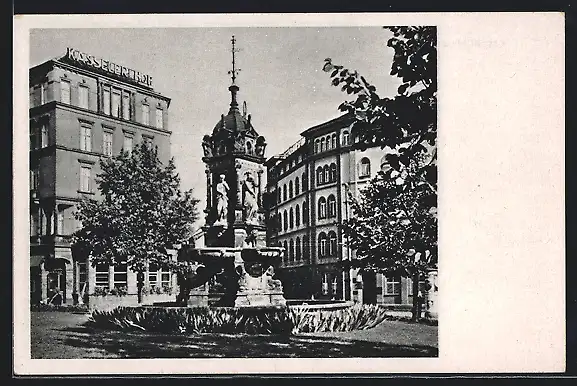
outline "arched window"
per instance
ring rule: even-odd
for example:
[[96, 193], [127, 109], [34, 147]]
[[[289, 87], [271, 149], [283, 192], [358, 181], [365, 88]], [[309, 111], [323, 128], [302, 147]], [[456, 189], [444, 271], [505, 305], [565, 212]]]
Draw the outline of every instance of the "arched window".
[[251, 155], [253, 154], [252, 143], [249, 141], [247, 141], [246, 144], [246, 148], [247, 154]]
[[303, 171], [301, 179], [302, 181], [302, 186], [303, 192], [307, 190], [308, 190], [308, 181], [306, 177], [306, 175]]
[[361, 159], [359, 166], [359, 176], [360, 178], [364, 178], [369, 177], [371, 172], [370, 169], [370, 160], [365, 157]]
[[278, 196], [277, 198], [279, 204], [282, 200], [281, 194], [281, 190], [279, 186], [278, 192]]
[[287, 187], [285, 183], [283, 186], [283, 201], [286, 201], [287, 199]]
[[300, 193], [300, 183], [298, 175], [295, 179], [295, 195], [299, 195]]
[[328, 255], [331, 256], [336, 256], [337, 250], [337, 237], [335, 232], [331, 231], [332, 232], [329, 232], [328, 240], [329, 238]]
[[289, 217], [289, 224], [291, 230], [294, 226], [294, 212], [292, 207], [290, 208]]
[[303, 202], [302, 213], [303, 211], [303, 222], [304, 224], [308, 224], [309, 220], [308, 205], [306, 202]]
[[326, 165], [323, 167], [324, 179], [324, 183], [328, 183], [331, 182], [330, 179], [330, 169], [328, 165]]
[[295, 223], [297, 227], [300, 226], [300, 221], [301, 215], [300, 208], [299, 204], [297, 204], [295, 210]]
[[327, 200], [328, 212], [328, 216], [329, 218], [336, 217], [336, 200], [335, 196], [331, 194], [328, 198]]
[[324, 183], [323, 178], [323, 171], [322, 167], [319, 166], [316, 171], [317, 183], [317, 185], [321, 185]]
[[337, 137], [336, 133], [333, 133], [331, 137], [331, 146], [332, 148], [336, 148], [337, 146]]
[[288, 264], [288, 255], [289, 251], [288, 250], [288, 246], [287, 241], [284, 241], [283, 245], [284, 249], [284, 254], [283, 254], [285, 265]]
[[308, 261], [309, 255], [310, 257], [309, 242], [309, 238], [308, 236], [304, 236], [303, 239], [303, 256], [305, 261]]
[[318, 251], [319, 257], [325, 257], [327, 253], [327, 235], [323, 232], [321, 232], [318, 237]]
[[326, 150], [330, 150], [331, 148], [331, 138], [329, 134], [326, 138]]
[[326, 148], [326, 139], [323, 137], [320, 141], [320, 152], [324, 152]]
[[322, 197], [318, 199], [318, 217], [319, 219], [323, 219], [326, 218], [327, 214], [326, 212], [327, 208], [326, 198]]
[[287, 212], [285, 209], [283, 214], [284, 222], [283, 221], [284, 228], [285, 233], [288, 229], [288, 217]]
[[277, 222], [278, 227], [278, 230], [281, 231], [283, 230], [283, 218], [282, 213], [278, 213], [278, 219], [277, 217], [278, 223]]
[[289, 259], [291, 263], [294, 262], [294, 240], [292, 239], [290, 239], [289, 248]]
[[332, 163], [330, 166], [330, 182], [336, 182], [337, 178], [337, 167], [335, 163]]
[[296, 237], [296, 247], [295, 252], [296, 250], [295, 256], [296, 254], [296, 260], [299, 261], [301, 260], [301, 242], [300, 237]]
[[346, 130], [344, 130], [342, 136], [342, 146], [348, 146], [349, 144], [349, 132]]
[[292, 199], [293, 197], [293, 183], [292, 181], [293, 180], [289, 181], [289, 199]]
[[314, 151], [315, 153], [319, 153], [320, 151], [320, 140], [318, 139], [316, 139], [314, 143]]

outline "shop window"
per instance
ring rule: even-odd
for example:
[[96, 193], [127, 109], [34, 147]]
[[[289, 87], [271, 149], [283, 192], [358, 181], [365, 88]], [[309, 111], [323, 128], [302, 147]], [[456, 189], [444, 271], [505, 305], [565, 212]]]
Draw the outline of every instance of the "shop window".
[[109, 266], [106, 264], [98, 264], [97, 266], [96, 264], [95, 275], [95, 286], [98, 288], [109, 288]]
[[400, 293], [400, 286], [401, 282], [399, 277], [395, 277], [383, 275], [383, 282], [384, 295], [399, 295]]

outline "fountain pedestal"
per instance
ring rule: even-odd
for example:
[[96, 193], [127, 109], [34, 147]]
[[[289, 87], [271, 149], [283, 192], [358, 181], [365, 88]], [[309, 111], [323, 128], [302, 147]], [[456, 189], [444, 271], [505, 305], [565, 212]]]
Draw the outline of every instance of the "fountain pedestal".
[[274, 278], [274, 270], [278, 263], [282, 254], [282, 248], [246, 248], [240, 250], [235, 261], [235, 270], [239, 277], [239, 286], [235, 302], [235, 307], [285, 306], [286, 302], [283, 292], [281, 281]]

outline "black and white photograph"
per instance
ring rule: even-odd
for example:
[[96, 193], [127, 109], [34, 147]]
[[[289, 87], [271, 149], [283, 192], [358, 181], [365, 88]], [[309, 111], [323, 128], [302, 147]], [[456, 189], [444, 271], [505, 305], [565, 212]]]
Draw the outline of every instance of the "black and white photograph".
[[[29, 24], [26, 47], [28, 91], [28, 134], [21, 142], [21, 181], [28, 161], [28, 187], [19, 194], [30, 212], [18, 214], [30, 233], [21, 235], [29, 263], [16, 270], [29, 287], [18, 302], [27, 318], [15, 319], [15, 325], [25, 324], [30, 359], [262, 359], [353, 360], [350, 364], [379, 359], [420, 362], [427, 371], [439, 371], [439, 358], [489, 356], [468, 337], [497, 345], [512, 330], [544, 331], [530, 323], [499, 321], [510, 299], [509, 280], [525, 280], [522, 272], [509, 276], [506, 256], [519, 256], [503, 236], [514, 229], [496, 224], [491, 230], [480, 223], [501, 210], [485, 207], [486, 199], [509, 199], [507, 191], [495, 194], [502, 173], [516, 169], [529, 153], [560, 157], [556, 135], [536, 146], [523, 145], [521, 159], [505, 151], [507, 117], [477, 110], [486, 121], [473, 131], [463, 107], [473, 100], [492, 106], [489, 89], [471, 97], [472, 82], [455, 82], [456, 73], [483, 71], [493, 64], [468, 61], [467, 49], [504, 49], [490, 26], [483, 42], [451, 31], [447, 21], [388, 17], [363, 25], [335, 23], [191, 25], [136, 25], [46, 26]], [[518, 89], [490, 80], [484, 85], [501, 89], [495, 97], [511, 98]], [[486, 170], [497, 154], [504, 158], [489, 186]], [[549, 320], [555, 316], [553, 302], [527, 313], [547, 313]], [[539, 334], [546, 354], [557, 335]], [[482, 252], [490, 240], [506, 257]], [[557, 157], [542, 176], [557, 178]], [[529, 96], [517, 108], [530, 110], [537, 100]], [[504, 132], [500, 144], [484, 143], [496, 132]], [[513, 351], [496, 347], [495, 363]], [[448, 46], [469, 46], [451, 57]], [[554, 284], [546, 278], [539, 288], [544, 291]], [[476, 195], [480, 187], [491, 190], [489, 196]], [[518, 299], [520, 307], [531, 294], [523, 292]], [[371, 361], [364, 370], [382, 371]], [[487, 330], [501, 324], [503, 329], [492, 335]], [[20, 80], [18, 92], [24, 96], [26, 84]], [[552, 238], [545, 239], [541, 248], [552, 247]], [[555, 273], [556, 257], [546, 272]], [[460, 227], [440, 213], [466, 224]], [[444, 105], [438, 95], [453, 98]], [[558, 250], [540, 250], [557, 257]], [[510, 68], [500, 70], [511, 80]], [[561, 187], [558, 180], [545, 186]], [[551, 208], [551, 223], [558, 207]], [[535, 37], [530, 44], [544, 43]]]
[[436, 298], [437, 294], [436, 29], [433, 25], [392, 27], [185, 29], [32, 29], [30, 41], [30, 281], [32, 358], [297, 357], [438, 357]]

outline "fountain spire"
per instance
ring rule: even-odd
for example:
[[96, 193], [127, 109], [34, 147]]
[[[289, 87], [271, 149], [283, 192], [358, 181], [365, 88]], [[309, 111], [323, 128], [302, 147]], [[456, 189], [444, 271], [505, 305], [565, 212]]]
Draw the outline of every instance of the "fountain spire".
[[231, 40], [232, 46], [231, 50], [232, 56], [232, 70], [227, 71], [229, 75], [231, 75], [232, 84], [228, 88], [231, 93], [230, 111], [238, 111], [238, 104], [236, 95], [240, 88], [236, 84], [236, 78], [238, 74], [241, 70], [236, 68], [236, 62], [235, 53], [241, 51], [235, 47], [236, 41], [234, 34]]

